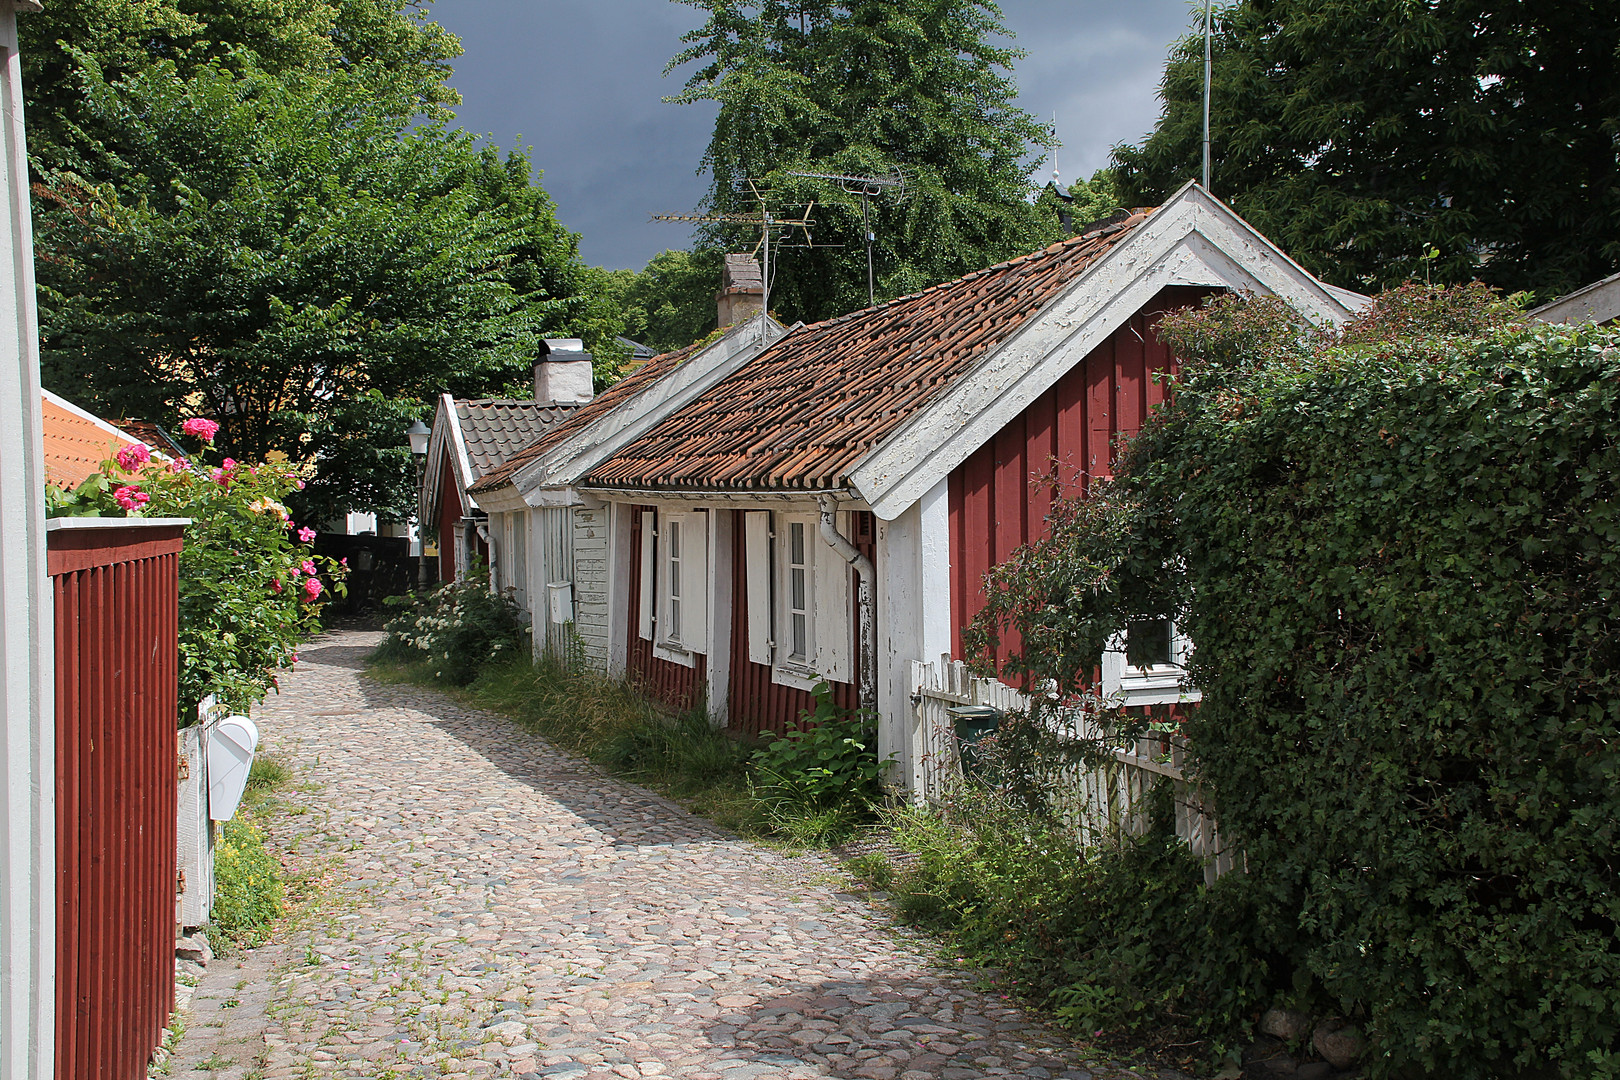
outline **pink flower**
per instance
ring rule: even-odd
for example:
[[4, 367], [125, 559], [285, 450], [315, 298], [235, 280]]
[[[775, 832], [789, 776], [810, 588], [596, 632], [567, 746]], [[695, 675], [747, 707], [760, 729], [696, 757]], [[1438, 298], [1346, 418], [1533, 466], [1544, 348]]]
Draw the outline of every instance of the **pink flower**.
[[181, 430], [185, 434], [199, 438], [204, 442], [211, 443], [220, 428], [219, 423], [203, 418], [191, 418], [184, 421], [181, 426]]
[[283, 591], [283, 585], [279, 579], [273, 579], [271, 583], [271, 588], [274, 593], [279, 594]]
[[238, 463], [235, 459], [227, 457], [222, 461], [222, 468], [227, 472], [233, 471], [238, 467]]
[[132, 472], [149, 462], [151, 457], [149, 449], [143, 444], [131, 444], [123, 447], [115, 455], [118, 465], [126, 471]]
[[190, 466], [189, 460], [182, 458], [171, 460], [167, 467], [169, 472], [174, 473], [178, 473], [186, 471]]
[[307, 600], [312, 601], [316, 599], [323, 591], [323, 587], [318, 578], [310, 577], [305, 580], [304, 589]]
[[150, 496], [135, 486], [125, 485], [116, 489], [113, 494], [115, 501], [127, 511], [134, 511], [138, 510], [150, 501]]
[[348, 567], [347, 557], [342, 557], [339, 561], [342, 566], [346, 568]]
[[298, 530], [297, 536], [300, 543], [310, 543], [316, 537], [316, 531], [306, 526]]
[[312, 577], [317, 574], [317, 569], [312, 560], [305, 559], [301, 565], [301, 569], [304, 574]]

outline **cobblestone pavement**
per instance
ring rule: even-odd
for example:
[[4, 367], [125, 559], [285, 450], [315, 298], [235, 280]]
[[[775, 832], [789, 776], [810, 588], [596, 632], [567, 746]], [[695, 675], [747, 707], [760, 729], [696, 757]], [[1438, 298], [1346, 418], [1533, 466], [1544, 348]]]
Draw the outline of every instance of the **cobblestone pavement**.
[[849, 887], [837, 868], [817, 856], [787, 856], [735, 838], [654, 794], [602, 774], [509, 723], [421, 688], [376, 684], [358, 673], [378, 635], [352, 630], [328, 635], [303, 650], [303, 662], [257, 715], [266, 746], [315, 782], [293, 814], [276, 819], [273, 840], [326, 881], [319, 915], [286, 939], [266, 1020], [264, 1076], [635, 1078], [874, 1078], [1066, 1077], [1105, 1080], [1151, 1074], [1092, 1064], [1004, 1001], [929, 963], [927, 944], [892, 925]]

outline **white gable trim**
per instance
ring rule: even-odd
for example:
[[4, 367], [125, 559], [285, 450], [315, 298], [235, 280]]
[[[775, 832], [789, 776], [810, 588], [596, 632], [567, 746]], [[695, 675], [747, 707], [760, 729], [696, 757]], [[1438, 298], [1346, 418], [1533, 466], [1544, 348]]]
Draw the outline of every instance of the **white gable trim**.
[[851, 473], [850, 482], [883, 521], [894, 520], [1037, 399], [1167, 285], [1205, 285], [1281, 296], [1314, 323], [1340, 322], [1354, 313], [1346, 291], [1329, 289], [1196, 184], [1188, 184], [1132, 231], [1131, 235], [1089, 267], [1058, 297], [874, 450]]
[[1529, 312], [1531, 318], [1548, 323], [1576, 323], [1591, 322], [1601, 324], [1620, 317], [1620, 274], [1615, 274], [1536, 308]]
[[657, 380], [519, 470], [511, 482], [525, 495], [536, 488], [567, 486], [645, 434], [658, 423], [746, 364], [771, 344], [789, 332], [765, 315], [759, 315], [730, 331]]

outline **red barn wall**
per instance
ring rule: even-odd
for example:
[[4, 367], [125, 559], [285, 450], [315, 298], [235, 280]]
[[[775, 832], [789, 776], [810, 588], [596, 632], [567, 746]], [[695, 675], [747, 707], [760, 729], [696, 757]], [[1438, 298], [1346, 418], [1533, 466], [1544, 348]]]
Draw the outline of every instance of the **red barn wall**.
[[[964, 657], [961, 630], [984, 606], [983, 576], [994, 566], [1006, 560], [1015, 549], [1042, 535], [1053, 494], [1052, 485], [1035, 481], [1055, 474], [1062, 491], [1085, 493], [1091, 478], [1110, 476], [1120, 440], [1138, 432], [1152, 409], [1166, 400], [1165, 382], [1153, 379], [1154, 373], [1175, 373], [1179, 363], [1156, 333], [1157, 317], [1167, 311], [1196, 304], [1211, 290], [1173, 285], [1165, 289], [962, 464], [948, 477], [953, 655]], [[1016, 636], [1003, 642], [1003, 655], [1018, 644]]]
[[455, 526], [465, 514], [450, 457], [447, 452], [443, 457], [439, 482], [440, 487], [439, 512], [437, 524], [439, 555], [439, 580], [444, 583], [456, 580], [455, 553]]

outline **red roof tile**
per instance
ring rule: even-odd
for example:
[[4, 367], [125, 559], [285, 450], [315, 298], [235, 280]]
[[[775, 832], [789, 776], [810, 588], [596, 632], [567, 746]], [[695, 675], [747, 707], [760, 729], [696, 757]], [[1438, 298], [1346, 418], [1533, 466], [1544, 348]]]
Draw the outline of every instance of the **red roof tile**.
[[585, 484], [637, 489], [762, 490], [838, 488], [869, 449], [898, 428], [1003, 341], [1147, 217], [1143, 209], [1123, 222], [888, 303], [800, 329], [786, 336], [590, 473]]
[[563, 422], [553, 424], [539, 438], [506, 459], [504, 463], [485, 474], [468, 489], [472, 493], [494, 490], [510, 482], [519, 470], [614, 408], [630, 399], [695, 354], [704, 343], [698, 343], [656, 356], [585, 404], [574, 408]]

